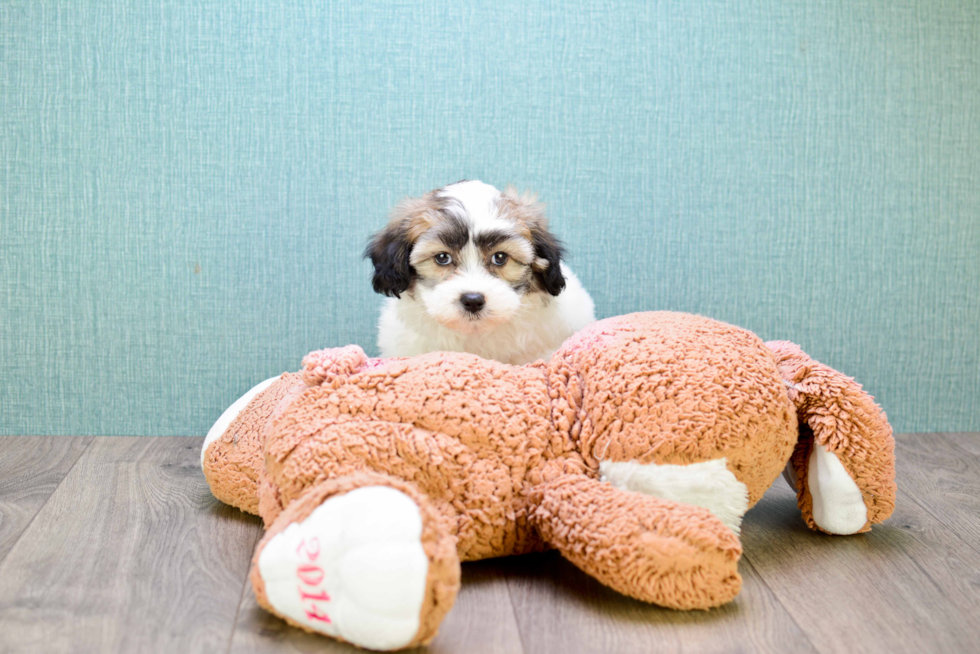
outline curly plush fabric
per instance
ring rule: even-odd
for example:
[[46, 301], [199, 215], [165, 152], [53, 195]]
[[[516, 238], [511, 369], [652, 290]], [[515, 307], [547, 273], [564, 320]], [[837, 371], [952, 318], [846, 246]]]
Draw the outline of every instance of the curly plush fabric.
[[[738, 593], [741, 546], [736, 534], [712, 510], [711, 493], [742, 493], [742, 511], [755, 504], [789, 462], [796, 471], [801, 510], [808, 524], [816, 529], [807, 487], [807, 458], [818, 445], [837, 457], [867, 503], [867, 527], [888, 517], [894, 504], [894, 460], [889, 426], [877, 406], [851, 379], [812, 361], [791, 343], [766, 344], [746, 330], [698, 316], [658, 311], [602, 320], [570, 338], [550, 361], [515, 367], [460, 353], [434, 353], [408, 359], [372, 359], [355, 346], [310, 353], [300, 374], [285, 375], [254, 399], [205, 454], [205, 472], [215, 496], [263, 517], [270, 531], [256, 551], [256, 562], [270, 538], [291, 528], [302, 529], [314, 508], [355, 488], [379, 486], [395, 489], [417, 505], [422, 526], [419, 538], [428, 561], [416, 635], [397, 646], [408, 647], [430, 641], [457, 592], [458, 562], [555, 548], [582, 570], [625, 595], [679, 609], [704, 609], [728, 602]], [[261, 605], [280, 613], [268, 600], [261, 572], [254, 566], [251, 578]], [[600, 468], [611, 470], [619, 463], [631, 464], [629, 476], [600, 480]], [[663, 489], [664, 480], [683, 480], [683, 490]]]
[[301, 381], [301, 375], [294, 373], [284, 373], [272, 386], [254, 398], [247, 408], [235, 418], [214, 446], [206, 448], [203, 465], [204, 474], [216, 498], [246, 512], [255, 514], [259, 512], [258, 481], [262, 472], [262, 452], [264, 431], [281, 400], [291, 391], [295, 392], [305, 387]]
[[813, 503], [807, 479], [809, 458], [815, 445], [823, 447], [837, 456], [857, 485], [867, 508], [867, 522], [859, 531], [869, 531], [872, 524], [881, 522], [893, 513], [896, 493], [894, 446], [891, 428], [883, 412], [853, 379], [811, 359], [795, 344], [783, 340], [766, 343], [775, 354], [781, 375], [789, 384], [788, 392], [798, 411], [801, 435], [791, 458], [800, 509], [809, 527], [823, 530], [813, 519]]
[[550, 377], [560, 412], [556, 423], [580, 444], [580, 451], [590, 467], [595, 468], [600, 460], [681, 465], [725, 457], [730, 470], [748, 487], [750, 507], [756, 503], [784, 467], [797, 439], [795, 412], [771, 352], [759, 338], [748, 331], [710, 319], [680, 313], [658, 312], [632, 314], [605, 320], [569, 338], [551, 362]]
[[736, 568], [742, 549], [738, 538], [706, 509], [667, 501], [637, 493], [624, 493], [608, 484], [576, 475], [566, 475], [536, 487], [533, 493], [535, 508], [533, 519], [544, 539], [577, 567], [619, 592], [638, 599], [677, 609], [709, 608], [730, 601], [739, 591], [742, 582]]

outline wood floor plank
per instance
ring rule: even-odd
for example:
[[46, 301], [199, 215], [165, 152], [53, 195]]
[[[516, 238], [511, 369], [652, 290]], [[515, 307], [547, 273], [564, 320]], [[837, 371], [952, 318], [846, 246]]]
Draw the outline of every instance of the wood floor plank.
[[[463, 591], [427, 653], [610, 652], [688, 651], [919, 652], [975, 651], [980, 625], [980, 570], [980, 441], [975, 434], [897, 435], [899, 498], [894, 518], [865, 535], [838, 538], [809, 531], [800, 519], [793, 492], [780, 480], [743, 522], [743, 591], [733, 604], [707, 612], [676, 612], [636, 602], [604, 588], [553, 553], [464, 564]], [[347, 652], [363, 651], [291, 628], [257, 607], [245, 576], [261, 523], [213, 499], [199, 470], [200, 438], [0, 439], [0, 652], [116, 651]]]
[[908, 467], [899, 455], [899, 496], [894, 517], [867, 534], [843, 537], [811, 532], [803, 523], [796, 505], [795, 494], [781, 479], [746, 517], [742, 543], [753, 566], [820, 652], [935, 652], [976, 651], [976, 634], [980, 632], [980, 614], [972, 608], [980, 604], [980, 572], [975, 552], [903, 491], [902, 470]]
[[200, 438], [96, 438], [81, 457], [0, 565], [0, 652], [224, 652], [229, 641], [252, 548], [260, 532], [259, 521], [214, 500], [200, 472]]
[[932, 514], [934, 518], [959, 536], [980, 554], [980, 458], [967, 452], [961, 445], [969, 443], [969, 439], [950, 437], [944, 434], [904, 434], [896, 436], [897, 452], [897, 474], [899, 487], [907, 492]]
[[709, 611], [676, 611], [633, 600], [603, 586], [577, 569], [554, 552], [515, 558], [515, 572], [509, 584], [526, 652], [564, 654], [575, 652], [615, 652], [619, 654], [641, 653], [698, 652], [815, 652], [814, 648], [749, 564], [743, 561], [740, 567], [744, 582], [742, 592], [735, 602]]
[[16, 542], [91, 442], [92, 437], [1, 436], [0, 441], [0, 562], [3, 561]]
[[[429, 647], [408, 651], [432, 654], [449, 654], [461, 652], [468, 654], [520, 654], [522, 650], [519, 633], [507, 589], [507, 577], [510, 558], [463, 564], [462, 587], [454, 606], [441, 625], [438, 635]], [[353, 654], [364, 650], [320, 636], [316, 636], [292, 627], [258, 607], [250, 586], [245, 591], [230, 651], [236, 654], [263, 654], [271, 652], [313, 652]]]
[[427, 650], [433, 654], [451, 654], [459, 652], [467, 652], [491, 654], [519, 654], [524, 651], [514, 610], [508, 590], [508, 581], [515, 558], [504, 558], [462, 564], [462, 586], [455, 605], [440, 627], [440, 633]]
[[[940, 434], [943, 438], [953, 443], [958, 447], [971, 454], [980, 457], [980, 432], [951, 432]], [[908, 438], [919, 436], [916, 434], [908, 434]]]

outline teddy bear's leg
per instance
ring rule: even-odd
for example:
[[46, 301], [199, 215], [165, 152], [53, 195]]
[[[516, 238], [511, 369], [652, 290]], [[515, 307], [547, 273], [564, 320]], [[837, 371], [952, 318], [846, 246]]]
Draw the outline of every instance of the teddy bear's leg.
[[705, 609], [723, 604], [733, 599], [740, 590], [741, 578], [736, 568], [742, 548], [737, 536], [707, 509], [615, 488], [611, 484], [576, 475], [567, 475], [535, 487], [530, 497], [534, 507], [532, 518], [544, 540], [560, 551], [565, 558], [607, 586], [634, 598], [677, 609]]
[[398, 479], [374, 473], [363, 473], [332, 479], [309, 488], [282, 511], [256, 549], [250, 575], [259, 604], [296, 626], [372, 649], [393, 650], [428, 643], [436, 634], [438, 625], [453, 604], [459, 585], [460, 566], [448, 519], [414, 486]]
[[896, 492], [895, 480], [894, 443], [891, 428], [884, 414], [871, 397], [852, 379], [835, 370], [813, 360], [796, 345], [786, 342], [769, 342], [768, 346], [776, 354], [778, 368], [787, 385], [789, 397], [796, 407], [800, 426], [800, 437], [786, 469], [786, 478], [797, 491], [798, 504], [809, 527], [829, 533], [844, 535], [868, 531], [872, 525], [884, 521], [893, 512]]

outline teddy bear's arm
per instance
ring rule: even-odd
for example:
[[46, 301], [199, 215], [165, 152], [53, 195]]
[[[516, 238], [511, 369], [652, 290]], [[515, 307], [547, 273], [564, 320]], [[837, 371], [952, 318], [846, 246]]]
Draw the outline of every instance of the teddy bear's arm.
[[736, 568], [742, 548], [736, 535], [708, 510], [616, 488], [609, 484], [579, 475], [566, 475], [535, 487], [531, 494], [532, 518], [542, 537], [579, 568], [613, 589], [637, 599], [677, 609], [705, 609], [726, 603], [737, 595], [742, 581]]

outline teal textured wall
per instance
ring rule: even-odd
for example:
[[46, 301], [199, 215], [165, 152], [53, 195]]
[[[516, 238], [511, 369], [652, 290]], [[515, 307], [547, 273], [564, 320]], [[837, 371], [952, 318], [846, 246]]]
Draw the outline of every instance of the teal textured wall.
[[307, 350], [357, 341], [374, 352], [374, 319], [381, 299], [370, 292], [369, 265], [358, 257], [365, 240], [397, 199], [463, 178], [534, 188], [542, 194], [602, 317], [646, 308], [700, 312], [753, 329], [765, 338], [796, 340], [813, 356], [856, 377], [881, 401], [898, 431], [980, 430], [980, 4], [970, 0], [783, 0], [528, 3], [496, 0], [438, 3], [289, 0], [104, 1], [4, 0], [0, 5], [0, 434], [203, 434], [222, 409], [253, 383], [298, 364]]

